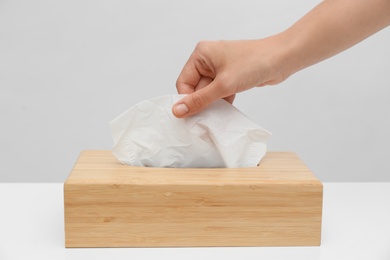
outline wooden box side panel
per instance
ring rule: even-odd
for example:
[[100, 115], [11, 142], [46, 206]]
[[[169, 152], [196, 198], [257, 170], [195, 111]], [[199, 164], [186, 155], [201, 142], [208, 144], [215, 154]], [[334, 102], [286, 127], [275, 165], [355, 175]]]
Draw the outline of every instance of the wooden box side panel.
[[102, 185], [65, 185], [65, 221], [66, 247], [152, 247], [177, 246], [307, 246], [320, 244], [322, 207], [322, 185], [318, 182], [310, 182], [275, 184], [271, 183], [259, 185]]

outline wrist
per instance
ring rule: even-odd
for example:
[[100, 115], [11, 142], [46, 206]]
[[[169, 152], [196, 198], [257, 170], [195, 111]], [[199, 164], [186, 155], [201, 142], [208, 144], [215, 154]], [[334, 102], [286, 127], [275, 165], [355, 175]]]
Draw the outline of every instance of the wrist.
[[321, 51], [316, 51], [311, 47], [310, 40], [307, 35], [303, 35], [293, 31], [287, 30], [285, 31], [270, 37], [272, 39], [274, 48], [273, 49], [273, 53], [270, 64], [275, 74], [279, 74], [284, 80], [297, 72], [310, 66], [318, 62], [323, 59]]
[[299, 64], [294, 57], [292, 50], [293, 50], [291, 43], [288, 39], [286, 34], [281, 33], [263, 39], [257, 40], [257, 55], [260, 62], [260, 67], [265, 66], [268, 73], [266, 80], [259, 86], [270, 85], [274, 85], [279, 83], [283, 81], [296, 72], [300, 69]]

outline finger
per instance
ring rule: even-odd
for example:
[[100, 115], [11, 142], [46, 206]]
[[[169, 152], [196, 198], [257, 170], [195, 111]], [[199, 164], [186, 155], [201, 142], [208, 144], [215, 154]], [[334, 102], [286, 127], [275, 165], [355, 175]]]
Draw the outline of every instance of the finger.
[[234, 93], [233, 95], [231, 95], [227, 97], [224, 98], [225, 100], [231, 104], [233, 104], [233, 102], [236, 96]]
[[192, 54], [187, 62], [184, 66], [176, 82], [176, 87], [179, 94], [189, 94], [194, 92], [200, 80], [202, 75], [201, 75], [196, 67], [195, 61], [194, 54]]
[[196, 91], [205, 87], [209, 85], [213, 80], [212, 78], [208, 77], [202, 76], [199, 81], [195, 88], [195, 92]]
[[218, 91], [217, 83], [213, 80], [208, 86], [198, 90], [188, 95], [179, 101], [173, 106], [172, 111], [175, 116], [181, 118], [191, 116], [198, 113], [204, 109], [214, 101], [218, 99], [222, 98], [220, 90]]

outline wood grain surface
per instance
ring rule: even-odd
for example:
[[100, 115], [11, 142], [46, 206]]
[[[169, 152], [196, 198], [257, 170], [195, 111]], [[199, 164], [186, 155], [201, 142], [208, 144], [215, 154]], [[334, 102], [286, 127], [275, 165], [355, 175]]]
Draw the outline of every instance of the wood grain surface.
[[65, 238], [66, 247], [162, 247], [185, 246], [300, 246], [319, 245], [321, 236], [322, 198], [322, 184], [293, 152], [268, 152], [258, 167], [234, 169], [179, 169], [134, 167], [123, 165], [116, 160], [109, 151], [83, 151], [64, 185], [65, 221]]

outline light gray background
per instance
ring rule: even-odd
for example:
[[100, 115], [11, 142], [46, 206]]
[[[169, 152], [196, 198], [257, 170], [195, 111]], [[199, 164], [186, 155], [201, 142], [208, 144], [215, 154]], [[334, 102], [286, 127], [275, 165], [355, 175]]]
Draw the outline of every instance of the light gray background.
[[[183, 65], [199, 40], [261, 38], [284, 30], [319, 2], [306, 0], [298, 1], [277, 0], [273, 1], [246, 0], [238, 1], [214, 0], [181, 1], [177, 0], [107, 1], [80, 0], [54, 1], [2, 0], [0, 7], [0, 182], [63, 182], [69, 173], [81, 149], [109, 149], [112, 145], [108, 122], [129, 107], [143, 100], [176, 92], [175, 81]], [[389, 166], [390, 148], [390, 78], [390, 27], [341, 54], [298, 73], [280, 85], [255, 89], [238, 95], [235, 105], [256, 122], [273, 133], [269, 146], [270, 150], [294, 150], [322, 181], [390, 181]]]

